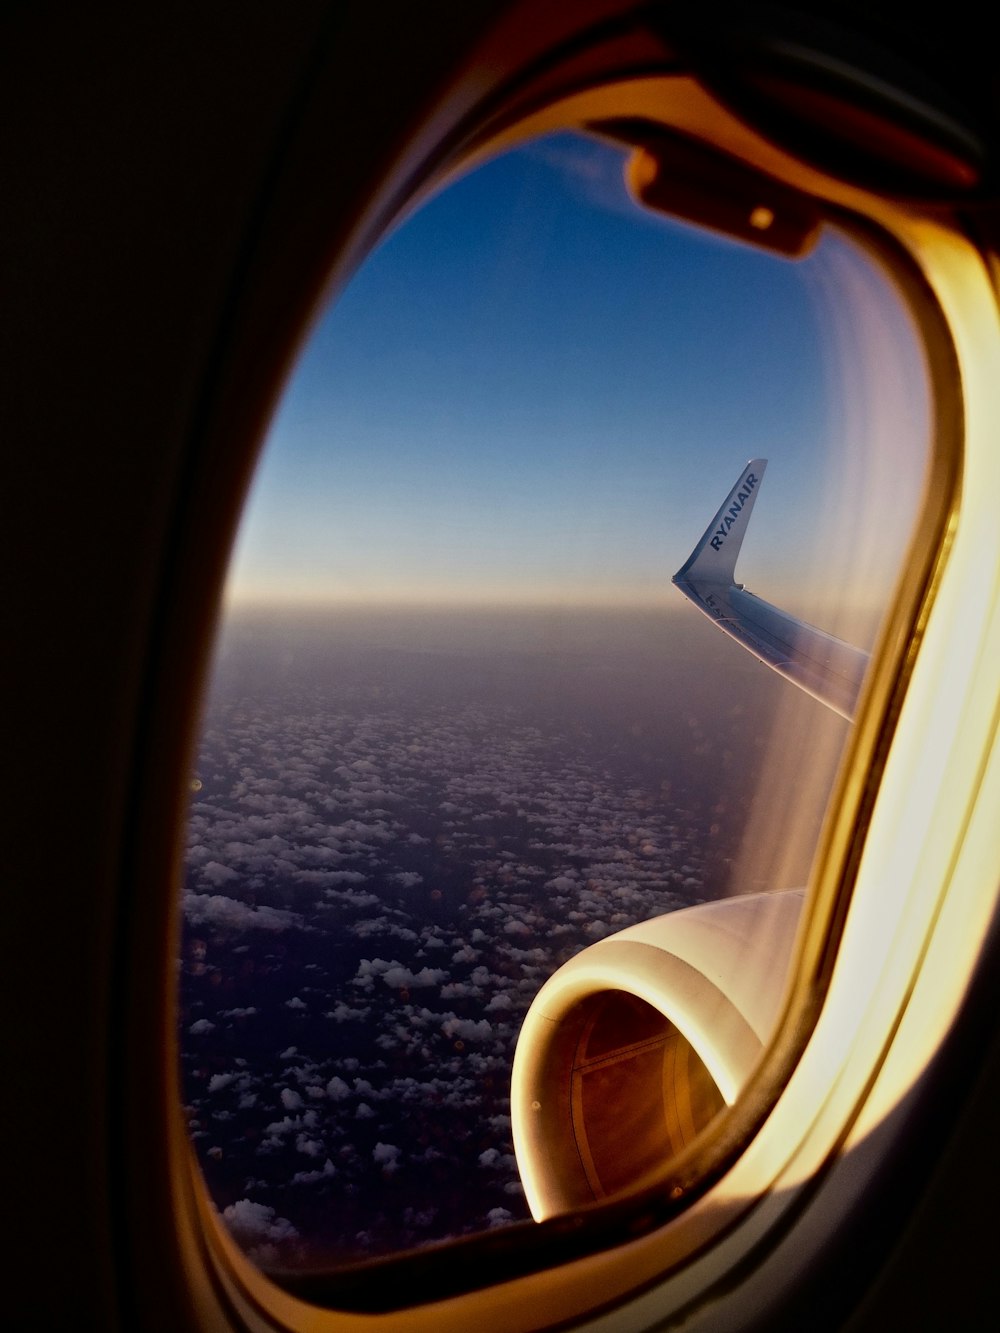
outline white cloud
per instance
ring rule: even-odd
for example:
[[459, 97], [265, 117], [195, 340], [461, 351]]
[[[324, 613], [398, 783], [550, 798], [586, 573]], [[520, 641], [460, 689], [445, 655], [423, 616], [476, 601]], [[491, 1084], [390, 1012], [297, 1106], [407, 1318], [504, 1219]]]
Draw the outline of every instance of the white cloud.
[[267, 1240], [272, 1242], [295, 1239], [299, 1233], [288, 1219], [276, 1216], [275, 1208], [245, 1198], [223, 1209], [223, 1218], [234, 1237], [243, 1242]]
[[208, 924], [214, 926], [240, 930], [247, 929], [262, 929], [272, 931], [281, 931], [301, 924], [301, 919], [297, 913], [265, 906], [255, 907], [225, 896], [188, 893], [184, 895], [183, 907], [186, 918], [193, 925]]
[[273, 1122], [266, 1126], [265, 1133], [272, 1137], [278, 1137], [293, 1130], [301, 1128], [303, 1121], [300, 1117], [293, 1118], [286, 1115], [281, 1121]]
[[395, 882], [406, 888], [414, 887], [423, 882], [423, 876], [416, 872], [408, 871], [406, 872], [398, 872], [391, 877]]
[[322, 1168], [316, 1170], [297, 1172], [291, 1177], [291, 1184], [309, 1184], [328, 1179], [336, 1175], [336, 1169], [328, 1157]]
[[237, 872], [217, 861], [212, 860], [203, 865], [200, 872], [202, 878], [217, 887], [238, 878]]
[[382, 1167], [384, 1173], [390, 1174], [398, 1169], [401, 1149], [395, 1145], [377, 1142], [372, 1152], [373, 1160]]
[[368, 877], [367, 875], [358, 871], [350, 870], [338, 870], [329, 873], [327, 881], [330, 885], [354, 885], [361, 884], [367, 881]]
[[446, 1036], [460, 1038], [466, 1040], [485, 1040], [493, 1037], [493, 1027], [486, 1019], [476, 1021], [469, 1019], [462, 1019], [453, 1016], [442, 1024], [442, 1030]]
[[517, 919], [511, 919], [503, 927], [505, 934], [512, 936], [528, 936], [532, 934], [531, 928], [523, 922]]
[[441, 969], [434, 969], [425, 967], [417, 974], [397, 963], [384, 971], [382, 979], [388, 987], [397, 989], [408, 988], [422, 988], [437, 985], [447, 979], [447, 972]]
[[353, 1019], [364, 1020], [371, 1012], [370, 1008], [352, 1008], [340, 1000], [333, 1010], [326, 1012], [325, 1017], [340, 1023]]

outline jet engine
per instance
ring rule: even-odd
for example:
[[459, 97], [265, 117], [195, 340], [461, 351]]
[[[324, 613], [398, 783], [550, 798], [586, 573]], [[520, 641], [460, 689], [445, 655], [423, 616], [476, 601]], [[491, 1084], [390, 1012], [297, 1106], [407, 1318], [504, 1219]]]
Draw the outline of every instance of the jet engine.
[[541, 988], [526, 1015], [514, 1058], [511, 1101], [514, 1145], [523, 1187], [534, 1219], [541, 1220], [630, 1190], [691, 1141], [741, 1091], [771, 1034], [779, 1010], [801, 910], [802, 889], [719, 900], [652, 919], [595, 943], [563, 965]]

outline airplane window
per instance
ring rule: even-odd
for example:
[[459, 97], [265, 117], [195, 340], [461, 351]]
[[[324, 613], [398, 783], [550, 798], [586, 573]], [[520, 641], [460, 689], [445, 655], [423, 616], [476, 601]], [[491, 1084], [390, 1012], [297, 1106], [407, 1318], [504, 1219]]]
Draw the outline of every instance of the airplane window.
[[[265, 1270], [345, 1264], [527, 1219], [530, 1207], [512, 1139], [511, 1068], [520, 1026], [536, 992], [561, 965], [614, 934], [701, 904], [806, 886], [861, 676], [838, 707], [780, 660], [772, 620], [738, 640], [743, 594], [867, 654], [898, 578], [923, 488], [931, 419], [922, 347], [899, 294], [861, 244], [828, 227], [809, 256], [794, 263], [639, 208], [623, 185], [623, 152], [608, 142], [566, 134], [532, 142], [489, 163], [437, 196], [387, 238], [313, 330], [273, 421], [231, 566], [191, 798], [179, 983], [182, 1099], [207, 1189], [235, 1238]], [[581, 1113], [611, 1127], [623, 1077], [669, 1047], [672, 1070], [698, 1069], [698, 1096], [668, 1135], [668, 1152], [717, 1114], [728, 1096], [718, 1071], [684, 1048], [646, 996], [623, 993], [579, 1006]], [[631, 1101], [626, 1119], [641, 1147], [634, 1169], [602, 1139], [589, 1169], [595, 1198], [627, 1188], [658, 1154], [643, 1104]], [[717, 511], [723, 546], [744, 507], [738, 563], [723, 583], [688, 562]]]

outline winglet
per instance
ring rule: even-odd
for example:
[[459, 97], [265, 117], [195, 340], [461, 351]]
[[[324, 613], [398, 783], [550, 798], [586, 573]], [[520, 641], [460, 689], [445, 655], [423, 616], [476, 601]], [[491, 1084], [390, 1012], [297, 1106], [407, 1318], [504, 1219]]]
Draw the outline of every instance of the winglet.
[[673, 577], [673, 583], [689, 582], [729, 584], [733, 582], [736, 563], [767, 461], [759, 458], [749, 461], [739, 478], [686, 562]]
[[868, 663], [867, 653], [779, 609], [734, 582], [735, 567], [767, 460], [751, 459], [691, 555], [673, 579], [674, 585], [725, 633], [776, 672], [849, 720], [853, 715]]

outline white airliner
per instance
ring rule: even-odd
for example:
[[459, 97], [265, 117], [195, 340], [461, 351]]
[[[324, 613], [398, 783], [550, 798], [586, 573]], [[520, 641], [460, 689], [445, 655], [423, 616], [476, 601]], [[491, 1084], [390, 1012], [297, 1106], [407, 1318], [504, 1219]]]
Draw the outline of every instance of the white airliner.
[[[114, 5], [41, 0], [4, 6], [0, 24], [3, 297], [4, 619], [8, 630], [4, 876], [5, 1272], [0, 1319], [10, 1329], [101, 1329], [113, 1333], [517, 1333], [548, 1329], [611, 1333], [811, 1333], [993, 1329], [1000, 1304], [996, 1241], [1000, 1067], [1000, 372], [1000, 121], [995, 48], [982, 7], [565, 0], [316, 0]], [[641, 960], [665, 953], [652, 938], [609, 940], [582, 972], [554, 983], [526, 1050], [529, 1076], [546, 1048], [557, 1058], [524, 1083], [522, 1140], [541, 1161], [535, 1212], [544, 1219], [344, 1272], [279, 1283], [251, 1263], [229, 1237], [194, 1161], [178, 1085], [176, 956], [181, 840], [201, 703], [225, 572], [252, 466], [292, 360], [319, 305], [419, 200], [506, 145], [564, 127], [629, 143], [636, 198], [727, 234], [794, 255], [827, 223], [843, 229], [891, 276], [919, 333], [931, 388], [933, 437], [922, 511], [860, 696], [860, 660], [784, 619], [733, 582], [732, 544], [760, 483], [753, 463], [681, 576], [682, 589], [761, 658], [854, 720], [784, 991], [765, 1014], [745, 980], [762, 969], [756, 939], [720, 928], [716, 953], [673, 926], [670, 1027]], [[712, 992], [728, 1022], [703, 1031]], [[532, 1134], [555, 1093], [562, 1111]], [[779, 819], [753, 828], [759, 838], [780, 836]]]
[[870, 662], [868, 654], [764, 601], [735, 581], [735, 568], [767, 463], [766, 459], [754, 459], [749, 462], [684, 565], [675, 574], [672, 581], [684, 595], [727, 634], [772, 669], [847, 719], [853, 717], [861, 684]]

